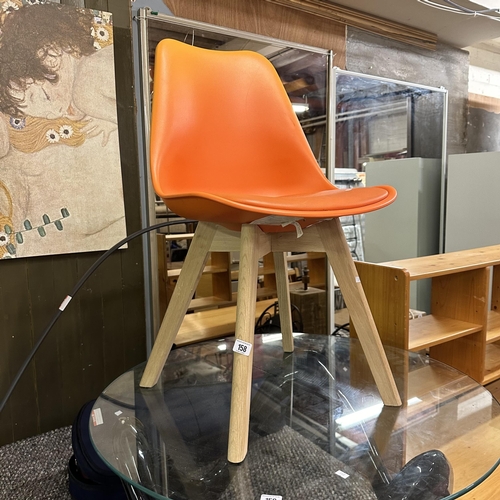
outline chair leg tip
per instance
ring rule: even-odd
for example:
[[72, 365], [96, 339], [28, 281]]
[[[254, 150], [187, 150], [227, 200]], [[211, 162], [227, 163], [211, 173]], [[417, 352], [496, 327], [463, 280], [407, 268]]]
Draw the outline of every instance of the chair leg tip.
[[234, 465], [238, 465], [242, 463], [245, 459], [246, 457], [246, 453], [245, 455], [236, 457], [237, 456], [234, 456], [228, 455], [228, 462], [229, 462]]
[[157, 381], [154, 377], [148, 376], [144, 374], [141, 379], [139, 385], [142, 388], [152, 388], [155, 384], [156, 386]]
[[233, 446], [230, 439], [228, 447], [227, 458], [230, 463], [234, 464], [238, 464], [242, 463], [245, 459], [248, 451], [248, 446], [243, 443], [240, 444], [240, 446]]

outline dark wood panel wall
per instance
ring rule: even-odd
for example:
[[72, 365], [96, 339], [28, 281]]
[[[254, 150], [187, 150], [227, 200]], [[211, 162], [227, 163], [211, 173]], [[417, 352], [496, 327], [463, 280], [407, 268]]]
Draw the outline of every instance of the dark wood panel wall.
[[335, 67], [345, 68], [346, 25], [313, 15], [304, 13], [261, 0], [209, 0], [162, 0], [175, 16], [209, 23], [311, 46], [332, 50], [335, 55], [334, 60]]
[[[146, 355], [142, 242], [138, 239], [130, 243], [127, 249], [115, 253], [94, 273], [72, 300], [48, 336], [22, 378], [0, 418], [0, 445], [70, 424], [82, 404], [96, 397], [116, 376], [145, 359]], [[88, 253], [3, 260], [0, 264], [0, 397], [2, 397], [28, 353], [69, 291], [102, 253]], [[113, 14], [114, 28], [116, 77], [121, 160], [128, 235], [140, 228], [139, 177], [133, 87], [133, 71], [130, 2], [121, 0], [85, 0], [85, 7], [108, 11]], [[83, 1], [68, 0], [69, 4], [83, 6]]]

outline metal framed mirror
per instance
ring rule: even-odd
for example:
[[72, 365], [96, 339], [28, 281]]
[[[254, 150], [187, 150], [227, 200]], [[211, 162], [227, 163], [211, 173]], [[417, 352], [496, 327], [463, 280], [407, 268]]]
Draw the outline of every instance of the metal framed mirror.
[[[275, 67], [285, 87], [318, 163], [327, 177], [332, 180], [334, 175], [332, 149], [334, 125], [332, 109], [331, 90], [332, 85], [333, 53], [329, 50], [307, 46], [236, 30], [166, 15], [145, 8], [140, 10], [137, 18], [140, 43], [140, 62], [141, 100], [138, 120], [142, 130], [143, 157], [141, 159], [144, 177], [144, 200], [147, 200], [148, 209], [144, 216], [144, 225], [151, 225], [161, 218], [173, 216], [161, 201], [157, 199], [150, 183], [148, 155], [150, 111], [155, 48], [159, 41], [165, 38], [173, 38], [197, 46], [213, 50], [253, 50], [266, 56]], [[152, 234], [149, 241], [150, 269], [150, 290], [146, 290], [147, 307], [152, 313], [151, 338], [158, 329], [160, 320], [160, 307], [158, 303], [159, 286], [157, 268], [156, 235]], [[327, 293], [334, 278], [326, 272], [327, 304], [331, 332], [334, 328], [334, 294]], [[265, 108], [262, 112], [263, 120], [266, 116]]]

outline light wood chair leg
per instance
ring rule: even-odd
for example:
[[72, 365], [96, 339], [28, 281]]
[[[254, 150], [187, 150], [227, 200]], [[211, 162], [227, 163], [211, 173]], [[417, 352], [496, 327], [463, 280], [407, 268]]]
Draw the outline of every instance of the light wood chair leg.
[[249, 355], [233, 352], [233, 369], [228, 451], [228, 461], [234, 463], [241, 463], [247, 454], [248, 445], [253, 353], [256, 293], [257, 289], [259, 250], [258, 237], [259, 227], [251, 225], [243, 225], [241, 232], [239, 276], [235, 333], [236, 341], [240, 340], [253, 344]]
[[317, 224], [317, 229], [325, 249], [329, 261], [339, 285], [360, 341], [363, 350], [384, 404], [388, 406], [401, 406], [401, 400], [370, 309], [355, 266], [339, 219], [337, 218]]
[[277, 294], [279, 306], [280, 325], [282, 334], [282, 344], [285, 352], [293, 352], [294, 348], [293, 331], [291, 308], [291, 304], [288, 279], [286, 255], [284, 252], [273, 252], [274, 263], [275, 267], [277, 290]]
[[140, 383], [140, 387], [151, 387], [156, 384], [168, 356], [202, 274], [203, 269], [207, 261], [210, 248], [217, 230], [217, 225], [208, 223], [199, 223], [185, 260], [171, 300], [169, 304], [161, 325]]

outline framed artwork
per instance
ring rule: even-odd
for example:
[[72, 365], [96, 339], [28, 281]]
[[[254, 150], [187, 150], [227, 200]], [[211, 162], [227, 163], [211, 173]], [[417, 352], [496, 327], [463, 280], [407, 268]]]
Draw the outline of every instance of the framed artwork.
[[103, 250], [108, 249], [126, 235], [122, 182], [119, 150], [115, 87], [112, 19], [109, 13], [72, 7], [39, 0], [0, 0], [0, 259]]

